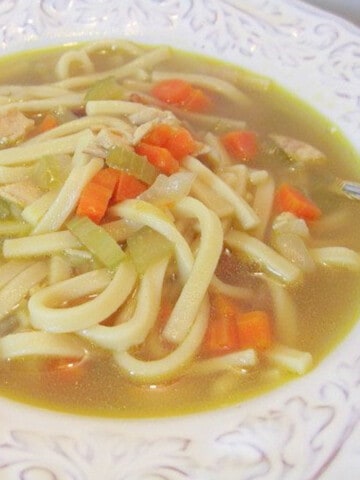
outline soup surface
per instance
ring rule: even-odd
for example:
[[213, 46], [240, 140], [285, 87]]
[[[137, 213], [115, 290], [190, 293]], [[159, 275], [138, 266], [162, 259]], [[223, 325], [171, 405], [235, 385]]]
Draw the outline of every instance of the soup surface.
[[1, 239], [0, 292], [0, 394], [43, 407], [84, 414], [124, 417], [176, 415], [226, 406], [260, 394], [310, 371], [350, 330], [360, 312], [360, 222], [360, 203], [345, 190], [343, 180], [359, 181], [358, 157], [335, 126], [267, 79], [226, 64], [163, 47], [149, 48], [123, 41], [109, 41], [23, 54], [1, 60], [0, 93], [0, 231]]

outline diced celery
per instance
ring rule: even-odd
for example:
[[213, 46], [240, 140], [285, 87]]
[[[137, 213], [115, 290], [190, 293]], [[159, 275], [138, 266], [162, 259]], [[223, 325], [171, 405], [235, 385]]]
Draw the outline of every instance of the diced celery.
[[115, 146], [110, 150], [106, 159], [106, 163], [111, 167], [125, 171], [133, 175], [138, 179], [147, 184], [152, 184], [159, 173], [159, 171], [143, 156], [139, 155], [133, 151], [121, 146]]
[[173, 252], [173, 243], [171, 242], [165, 237], [149, 227], [143, 227], [128, 238], [127, 242], [128, 248], [127, 250], [139, 274], [143, 274], [151, 265], [172, 254]]
[[124, 94], [122, 87], [118, 83], [114, 77], [107, 77], [107, 78], [100, 80], [92, 85], [88, 90], [85, 96], [85, 102], [89, 101], [104, 100], [120, 100], [123, 98]]
[[3, 220], [8, 219], [11, 213], [10, 210], [8, 203], [4, 200], [0, 198], [0, 220]]
[[97, 225], [87, 217], [75, 217], [67, 223], [67, 227], [80, 242], [104, 265], [109, 268], [114, 268], [124, 259], [125, 254], [121, 248], [116, 242], [101, 226]]
[[49, 190], [53, 188], [59, 187], [64, 181], [67, 173], [66, 170], [64, 171], [63, 165], [59, 162], [57, 158], [53, 156], [45, 156], [38, 160], [33, 169], [32, 178], [37, 185], [43, 190]]

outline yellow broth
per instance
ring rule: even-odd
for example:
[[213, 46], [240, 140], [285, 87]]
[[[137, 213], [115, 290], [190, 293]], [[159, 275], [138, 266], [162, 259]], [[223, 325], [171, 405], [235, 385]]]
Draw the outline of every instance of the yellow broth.
[[[185, 370], [178, 378], [141, 385], [130, 380], [117, 366], [110, 353], [93, 345], [89, 345], [90, 356], [81, 375], [71, 377], [59, 370], [48, 369], [47, 359], [29, 357], [0, 361], [0, 391], [2, 395], [20, 401], [47, 408], [84, 414], [119, 417], [141, 417], [177, 415], [218, 408], [237, 403], [261, 394], [298, 377], [285, 372], [280, 373], [261, 357], [259, 365], [240, 374], [230, 372], [193, 376]], [[272, 82], [267, 90], [259, 91], [243, 88], [253, 101], [253, 107], [239, 113], [239, 108], [217, 95], [213, 95], [216, 113], [232, 118], [246, 121], [249, 128], [263, 137], [274, 132], [299, 138], [324, 152], [327, 158], [326, 169], [343, 178], [360, 179], [358, 155], [334, 125], [291, 94]], [[311, 352], [315, 367], [350, 331], [360, 314], [360, 272], [318, 267], [314, 273], [307, 274], [303, 283], [289, 288], [299, 312], [299, 335], [296, 348]], [[1, 84], [22, 84], [37, 85], [54, 80], [54, 65], [64, 49], [55, 49], [16, 55], [1, 60]], [[360, 218], [360, 202], [314, 191], [314, 197], [322, 210], [342, 209], [349, 220], [331, 233], [331, 238], [326, 238], [325, 243], [344, 246], [360, 251], [360, 223], [353, 220]], [[242, 77], [243, 71], [234, 66], [203, 57], [176, 52], [173, 58], [161, 64], [161, 69], [211, 74], [235, 82]], [[289, 170], [280, 163], [272, 165], [268, 158], [260, 155], [250, 166], [272, 170], [277, 183], [295, 178], [299, 181], [298, 172]], [[103, 71], [115, 64], [117, 53], [104, 53], [93, 56], [97, 71]], [[268, 292], [261, 286], [259, 298], [252, 308], [272, 308]], [[150, 340], [137, 352], [146, 358]], [[221, 275], [236, 281], [237, 275], [224, 270]], [[316, 224], [309, 228], [316, 244], [317, 237]], [[204, 130], [193, 123], [192, 128], [195, 133]], [[121, 53], [123, 59], [127, 54]]]

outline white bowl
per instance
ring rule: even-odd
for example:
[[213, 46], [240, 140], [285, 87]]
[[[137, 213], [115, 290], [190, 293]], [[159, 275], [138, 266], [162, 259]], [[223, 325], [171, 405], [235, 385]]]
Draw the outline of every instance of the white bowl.
[[[159, 479], [174, 480], [255, 479], [294, 480], [358, 478], [360, 463], [360, 327], [359, 323], [347, 338], [310, 374], [262, 397], [218, 411], [176, 418], [145, 420], [123, 420], [80, 417], [38, 409], [6, 400], [0, 399], [0, 479], [43, 480], [142, 480]], [[92, 38], [126, 37], [141, 42], [170, 44], [185, 50], [201, 52], [236, 63], [269, 76], [313, 105], [337, 124], [360, 152], [360, 31], [350, 24], [295, 0], [53, 0], [9, 0], [0, 4], [0, 21], [1, 49], [6, 52]]]

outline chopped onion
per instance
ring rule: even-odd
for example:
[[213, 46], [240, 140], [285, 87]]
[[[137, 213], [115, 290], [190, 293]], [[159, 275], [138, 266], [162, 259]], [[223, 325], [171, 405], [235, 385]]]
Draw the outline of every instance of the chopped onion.
[[165, 205], [177, 202], [188, 195], [196, 175], [189, 172], [179, 172], [168, 176], [161, 174], [157, 177], [154, 183], [146, 191], [139, 195], [138, 199], [159, 205]]
[[279, 233], [291, 233], [299, 236], [303, 238], [308, 238], [310, 234], [309, 229], [305, 220], [297, 217], [290, 212], [283, 212], [277, 216], [274, 220], [272, 228], [273, 228], [274, 232]]
[[290, 233], [280, 233], [273, 236], [272, 243], [273, 247], [281, 254], [290, 261], [299, 267], [302, 271], [307, 272], [313, 271], [315, 267], [315, 263], [307, 248], [303, 239], [298, 235], [288, 232]]

